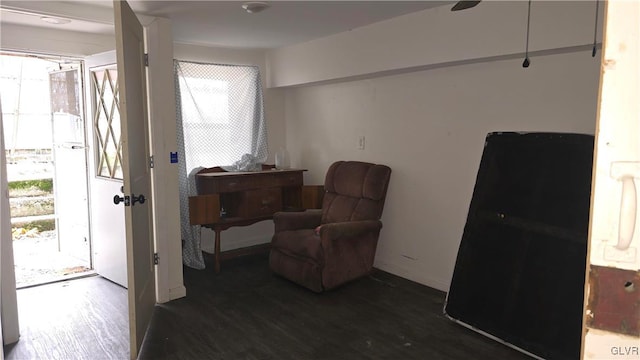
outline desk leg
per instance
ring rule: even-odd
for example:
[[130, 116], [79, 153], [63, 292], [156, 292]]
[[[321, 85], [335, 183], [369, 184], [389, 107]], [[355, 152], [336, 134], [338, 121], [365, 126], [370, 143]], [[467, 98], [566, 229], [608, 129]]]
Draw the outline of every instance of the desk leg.
[[215, 272], [218, 273], [220, 272], [220, 249], [221, 233], [221, 229], [217, 228], [214, 228], [215, 234]]

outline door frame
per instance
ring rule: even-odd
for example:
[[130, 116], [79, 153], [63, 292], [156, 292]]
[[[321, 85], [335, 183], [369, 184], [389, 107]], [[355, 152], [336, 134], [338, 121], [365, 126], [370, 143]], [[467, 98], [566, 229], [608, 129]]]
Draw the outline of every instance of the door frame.
[[[173, 75], [173, 38], [170, 19], [143, 17], [145, 20], [145, 31], [147, 38], [147, 48], [149, 55], [148, 82], [154, 86], [148, 86], [150, 103], [149, 114], [153, 119], [150, 128], [152, 152], [155, 156], [155, 167], [152, 180], [154, 199], [162, 198], [166, 203], [163, 208], [158, 201], [154, 210], [154, 225], [156, 229], [156, 250], [161, 258], [156, 272], [157, 303], [162, 303], [187, 296], [183, 278], [179, 207], [179, 193], [177, 164], [170, 162], [170, 155], [177, 152], [177, 148]], [[81, 60], [90, 55], [84, 49], [55, 51], [50, 47], [43, 47], [29, 50], [23, 49], [18, 52], [25, 53], [41, 54], [45, 56], [62, 56]], [[23, 10], [34, 14], [38, 9], [32, 9], [28, 3], [24, 3]], [[11, 321], [11, 316], [3, 314], [2, 320], [5, 325]], [[109, 49], [108, 43], [101, 46], [94, 46], [90, 49]], [[7, 309], [9, 301], [3, 294], [3, 307]], [[4, 289], [11, 282], [3, 280], [2, 284]], [[4, 280], [8, 278], [8, 273], [3, 271]], [[8, 340], [8, 333], [4, 332], [4, 340]], [[1, 265], [8, 266], [4, 260]], [[17, 310], [16, 313], [15, 311], [17, 329]], [[89, 196], [89, 202], [93, 201]]]
[[154, 166], [152, 170], [153, 206], [153, 219], [156, 251], [159, 256], [159, 263], [156, 269], [156, 297], [159, 304], [187, 296], [183, 280], [182, 252], [180, 222], [178, 163], [173, 161], [171, 154], [177, 154], [177, 140], [175, 90], [173, 63], [173, 46], [171, 20], [162, 18], [156, 18], [145, 27], [146, 44], [149, 61], [147, 72], [149, 106], [148, 111], [150, 120], [149, 125], [151, 144], [151, 152], [154, 156]]
[[[17, 294], [15, 276], [10, 218], [10, 209], [8, 193], [8, 187], [4, 135], [1, 102], [0, 105], [0, 203], [0, 300], [0, 340], [1, 345], [14, 343], [20, 339], [17, 301]], [[2, 351], [2, 357], [4, 357], [4, 351]]]
[[635, 322], [632, 303], [638, 296], [640, 271], [640, 232], [638, 228], [640, 213], [637, 208], [639, 200], [636, 188], [640, 183], [640, 145], [640, 106], [637, 99], [640, 94], [640, 72], [638, 68], [640, 57], [640, 3], [633, 1], [608, 1], [603, 3], [605, 11], [599, 89], [590, 216], [589, 243], [585, 276], [585, 291], [581, 359], [600, 359], [605, 358], [638, 359], [640, 337], [632, 332], [633, 327], [626, 328], [621, 320]]

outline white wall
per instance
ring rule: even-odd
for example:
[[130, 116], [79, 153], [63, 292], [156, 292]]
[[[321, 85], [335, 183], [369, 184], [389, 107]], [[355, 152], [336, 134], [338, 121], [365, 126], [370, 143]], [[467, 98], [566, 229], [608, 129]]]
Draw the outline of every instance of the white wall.
[[[345, 63], [336, 67], [318, 65], [325, 73], [311, 71], [314, 77], [305, 77], [303, 73], [280, 73], [283, 83], [303, 84], [335, 79], [330, 83], [286, 88], [286, 139], [293, 166], [308, 168], [305, 183], [322, 183], [328, 166], [335, 160], [359, 160], [387, 164], [393, 171], [383, 218], [383, 227], [375, 263], [376, 267], [441, 290], [448, 289], [469, 206], [486, 134], [495, 131], [533, 131], [594, 133], [595, 126], [600, 57], [592, 58], [589, 49], [576, 52], [573, 46], [582, 45], [588, 36], [564, 43], [559, 53], [532, 57], [531, 68], [522, 69], [522, 59], [492, 44], [493, 39], [486, 41], [494, 52], [486, 54], [478, 43], [474, 48], [476, 53], [456, 53], [455, 47], [448, 61], [437, 66], [419, 66], [408, 72], [402, 54], [386, 63], [385, 77], [372, 69], [383, 63], [376, 59], [351, 61], [350, 53], [372, 54], [387, 43], [378, 36], [376, 45], [364, 45], [353, 49], [341, 47], [345, 39], [355, 35], [349, 32], [318, 41], [318, 48], [309, 43], [269, 52], [270, 61], [300, 46], [314, 56], [313, 64], [329, 63], [346, 51]], [[559, 32], [548, 35], [551, 50], [556, 46], [564, 28], [573, 28], [573, 24], [558, 26], [559, 17], [554, 13], [537, 23]], [[405, 20], [411, 22], [416, 13], [384, 23], [389, 33], [406, 28]], [[358, 136], [365, 136], [365, 150], [357, 150]], [[474, 33], [478, 24], [470, 22], [462, 32]], [[406, 51], [406, 56], [417, 60], [421, 55], [420, 51]], [[295, 62], [291, 69], [308, 69], [308, 64]], [[337, 82], [336, 78], [349, 79], [364, 77], [368, 78]], [[450, 29], [446, 28], [438, 33], [445, 38]], [[442, 45], [438, 43], [433, 48], [446, 52]], [[369, 36], [379, 35], [378, 29], [372, 29]], [[375, 74], [362, 73], [364, 67]], [[298, 61], [307, 58], [299, 54]], [[367, 38], [365, 28], [361, 37]]]
[[[265, 85], [266, 80], [265, 55], [264, 50], [249, 50], [207, 47], [194, 45], [174, 43], [174, 58], [179, 60], [204, 62], [224, 64], [235, 64], [259, 66], [262, 79], [265, 111], [265, 116], [267, 127], [269, 154], [267, 162], [273, 164], [276, 151], [285, 144], [284, 99], [284, 91], [280, 89], [267, 89]], [[235, 227], [221, 233], [221, 251], [234, 249], [269, 242], [273, 233], [273, 223], [269, 221], [264, 221], [247, 227]], [[203, 250], [210, 253], [214, 253], [214, 232], [208, 229], [202, 229], [202, 246]]]
[[0, 35], [0, 48], [7, 50], [45, 54], [50, 54], [74, 57], [81, 57], [95, 54], [115, 49], [115, 40], [113, 35], [103, 35], [34, 27], [11, 24], [2, 24]]
[[[269, 69], [268, 82], [270, 87], [292, 86], [394, 71], [421, 68], [435, 65], [523, 53], [525, 49], [525, 39], [527, 19], [527, 1], [484, 1], [475, 8], [458, 12], [451, 12], [448, 5], [409, 14], [323, 38], [269, 51], [267, 55]], [[591, 44], [593, 40], [596, 1], [533, 1], [531, 11], [530, 52], [536, 52]], [[602, 20], [602, 3], [599, 8]]]
[[[584, 52], [535, 58], [534, 64], [526, 70], [521, 67], [521, 60], [509, 60], [452, 67], [365, 80], [290, 89], [286, 97], [287, 144], [294, 166], [309, 168], [304, 181], [309, 184], [322, 184], [327, 167], [335, 160], [358, 160], [387, 164], [393, 170], [383, 218], [384, 227], [381, 234], [375, 266], [382, 269], [442, 290], [448, 289], [469, 206], [486, 134], [495, 131], [540, 131], [594, 133], [599, 63]], [[366, 137], [365, 150], [356, 150], [360, 134]]]

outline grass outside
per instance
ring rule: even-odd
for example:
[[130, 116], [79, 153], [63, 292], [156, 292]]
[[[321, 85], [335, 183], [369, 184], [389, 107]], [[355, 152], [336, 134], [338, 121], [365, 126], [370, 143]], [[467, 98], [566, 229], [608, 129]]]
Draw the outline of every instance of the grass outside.
[[8, 183], [9, 193], [10, 198], [29, 197], [51, 195], [53, 194], [53, 179], [41, 179], [37, 180], [30, 180], [12, 181]]
[[[30, 180], [12, 181], [8, 183], [10, 200], [10, 209], [12, 218], [23, 217], [46, 215], [52, 215], [55, 213], [53, 192], [53, 179], [39, 179], [37, 180]], [[29, 232], [41, 232], [55, 230], [55, 219], [40, 220], [28, 221], [20, 223], [14, 223], [12, 227], [12, 233], [14, 239]]]

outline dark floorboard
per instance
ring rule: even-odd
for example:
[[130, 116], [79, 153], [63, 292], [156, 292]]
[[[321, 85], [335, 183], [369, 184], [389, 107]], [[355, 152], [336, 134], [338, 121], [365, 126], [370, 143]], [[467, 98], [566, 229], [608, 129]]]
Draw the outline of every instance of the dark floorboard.
[[188, 297], [157, 306], [140, 354], [139, 359], [355, 359], [528, 359], [525, 355], [452, 322], [442, 314], [445, 293], [412, 282], [381, 271], [376, 271], [370, 276], [323, 294], [316, 294], [270, 273], [266, 253], [225, 261], [220, 274], [213, 274], [212, 265], [201, 271], [185, 268], [185, 282]]
[[4, 347], [6, 360], [53, 359], [89, 359], [93, 360], [108, 359], [129, 359], [129, 339], [127, 293], [125, 289], [99, 276], [72, 280], [17, 290], [20, 330], [21, 336], [19, 342]]

